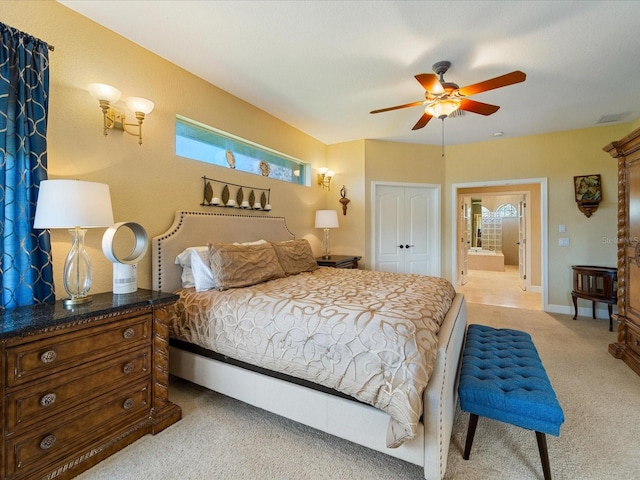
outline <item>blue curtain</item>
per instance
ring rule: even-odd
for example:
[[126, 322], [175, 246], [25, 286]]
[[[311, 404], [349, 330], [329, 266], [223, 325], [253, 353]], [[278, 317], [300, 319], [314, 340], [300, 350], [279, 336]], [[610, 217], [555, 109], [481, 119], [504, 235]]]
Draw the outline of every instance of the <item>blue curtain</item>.
[[2, 308], [10, 308], [55, 300], [49, 231], [32, 231], [40, 180], [47, 179], [47, 145], [46, 141], [49, 87], [49, 48], [47, 44], [0, 22], [0, 156], [0, 223], [0, 281], [2, 285]]

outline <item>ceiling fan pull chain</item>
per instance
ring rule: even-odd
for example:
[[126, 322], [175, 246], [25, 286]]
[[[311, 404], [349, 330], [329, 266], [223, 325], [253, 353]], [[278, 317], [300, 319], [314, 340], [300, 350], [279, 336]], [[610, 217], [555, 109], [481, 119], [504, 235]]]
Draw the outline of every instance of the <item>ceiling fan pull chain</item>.
[[445, 157], [444, 144], [444, 121], [445, 117], [443, 117], [441, 118], [442, 124], [442, 140], [441, 155], [443, 159]]

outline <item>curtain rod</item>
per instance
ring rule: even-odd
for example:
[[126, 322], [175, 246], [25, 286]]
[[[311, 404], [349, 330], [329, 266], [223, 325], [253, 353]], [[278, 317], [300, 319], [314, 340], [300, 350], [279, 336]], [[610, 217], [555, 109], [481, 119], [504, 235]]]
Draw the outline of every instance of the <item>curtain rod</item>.
[[41, 43], [45, 45], [49, 51], [54, 51], [56, 47], [42, 40], [27, 33], [21, 31], [13, 27], [7, 25], [1, 22], [0, 23], [0, 30], [7, 29], [14, 34], [18, 33], [17, 34], [21, 36], [25, 36], [33, 40], [38, 43]]

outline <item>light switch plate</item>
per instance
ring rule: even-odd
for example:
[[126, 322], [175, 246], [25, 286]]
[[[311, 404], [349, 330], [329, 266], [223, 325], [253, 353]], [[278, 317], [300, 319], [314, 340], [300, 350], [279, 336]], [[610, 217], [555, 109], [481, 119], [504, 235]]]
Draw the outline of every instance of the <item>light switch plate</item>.
[[566, 225], [564, 224], [559, 224], [559, 233], [565, 233], [566, 231]]
[[559, 246], [562, 247], [568, 247], [570, 243], [569, 240], [569, 238], [563, 237], [561, 238], [559, 238]]

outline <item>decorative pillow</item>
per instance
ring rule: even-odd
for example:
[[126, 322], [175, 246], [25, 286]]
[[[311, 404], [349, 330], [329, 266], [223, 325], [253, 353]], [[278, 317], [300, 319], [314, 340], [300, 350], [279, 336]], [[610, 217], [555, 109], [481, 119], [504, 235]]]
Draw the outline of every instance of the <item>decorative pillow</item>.
[[306, 239], [298, 239], [300, 240], [277, 242], [271, 242], [272, 245], [277, 255], [278, 260], [286, 275], [294, 275], [303, 272], [312, 271], [318, 268], [316, 261], [309, 243]]
[[266, 242], [264, 244], [254, 245], [239, 245], [214, 243], [209, 245], [210, 264], [215, 283], [219, 289], [223, 290], [231, 288], [248, 286], [285, 276], [274, 249], [270, 243]]
[[181, 279], [183, 288], [190, 288], [194, 287], [198, 291], [208, 290], [216, 287], [209, 263], [209, 251], [207, 246], [199, 246], [197, 247], [190, 247], [186, 249], [176, 257], [175, 263], [180, 265], [182, 269]]

